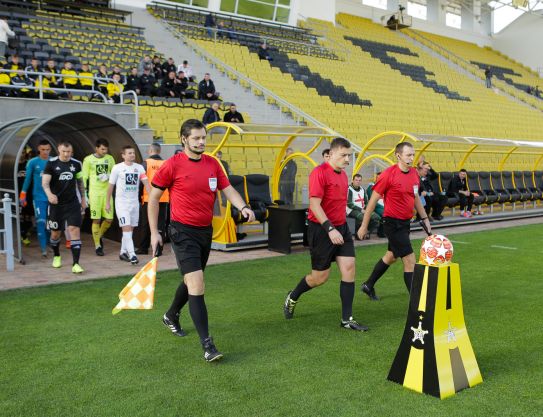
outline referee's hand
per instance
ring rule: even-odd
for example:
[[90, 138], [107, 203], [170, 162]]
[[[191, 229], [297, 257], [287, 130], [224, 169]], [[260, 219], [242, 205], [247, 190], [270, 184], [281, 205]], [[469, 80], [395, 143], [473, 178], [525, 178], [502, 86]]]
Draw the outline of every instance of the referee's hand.
[[159, 232], [155, 234], [151, 234], [151, 240], [150, 240], [153, 256], [157, 253], [157, 249], [158, 247], [163, 245], [162, 237]]
[[343, 237], [340, 232], [336, 229], [334, 229], [329, 232], [329, 237], [331, 241], [334, 245], [342, 245], [344, 242]]
[[358, 238], [361, 240], [363, 240], [366, 235], [367, 235], [368, 231], [367, 227], [364, 227], [362, 226], [358, 229], [357, 234]]

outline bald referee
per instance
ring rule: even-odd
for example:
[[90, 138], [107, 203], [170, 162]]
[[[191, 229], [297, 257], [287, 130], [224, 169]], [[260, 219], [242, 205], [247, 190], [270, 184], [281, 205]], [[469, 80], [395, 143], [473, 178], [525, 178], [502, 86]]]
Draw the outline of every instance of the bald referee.
[[415, 154], [414, 146], [408, 142], [402, 142], [395, 146], [394, 153], [398, 162], [381, 173], [373, 189], [371, 197], [367, 205], [362, 224], [357, 233], [361, 239], [367, 234], [369, 221], [379, 199], [384, 198], [383, 227], [388, 240], [388, 249], [384, 256], [378, 261], [367, 281], [363, 283], [361, 289], [370, 299], [375, 301], [379, 300], [374, 288], [376, 283], [397, 259], [401, 257], [404, 267], [404, 280], [406, 287], [410, 292], [415, 262], [415, 258], [409, 237], [410, 231], [410, 224], [414, 208], [430, 232], [431, 227], [425, 210], [420, 200], [418, 191], [420, 180], [416, 169], [412, 167]]
[[163, 316], [163, 322], [175, 336], [186, 336], [180, 324], [179, 316], [182, 308], [188, 301], [190, 314], [201, 341], [204, 352], [204, 359], [209, 362], [221, 359], [223, 355], [216, 348], [208, 330], [208, 315], [204, 297], [204, 270], [211, 250], [213, 209], [218, 189], [222, 191], [227, 199], [250, 221], [254, 221], [254, 213], [230, 184], [219, 162], [214, 158], [204, 154], [206, 143], [206, 128], [199, 120], [189, 119], [182, 124], [180, 134], [185, 151], [175, 155], [163, 163], [153, 178], [148, 204], [148, 217], [151, 234], [151, 242], [153, 254], [162, 243], [158, 228], [159, 201], [165, 189], [169, 190], [170, 200], [171, 220], [169, 234], [179, 269], [183, 277], [170, 308]]

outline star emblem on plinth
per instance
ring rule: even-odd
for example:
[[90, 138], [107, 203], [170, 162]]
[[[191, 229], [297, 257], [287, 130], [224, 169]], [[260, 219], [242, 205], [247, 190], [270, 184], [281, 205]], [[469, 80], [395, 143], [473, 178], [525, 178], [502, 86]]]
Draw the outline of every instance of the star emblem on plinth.
[[456, 338], [455, 334], [456, 328], [451, 326], [453, 325], [451, 323], [449, 320], [448, 325], [448, 329], [444, 332], [447, 336], [447, 343], [451, 343], [452, 341], [456, 342]]
[[414, 335], [412, 341], [413, 342], [419, 339], [421, 343], [424, 344], [424, 336], [429, 332], [426, 330], [422, 329], [422, 323], [420, 320], [417, 328], [411, 327], [411, 329], [414, 333]]

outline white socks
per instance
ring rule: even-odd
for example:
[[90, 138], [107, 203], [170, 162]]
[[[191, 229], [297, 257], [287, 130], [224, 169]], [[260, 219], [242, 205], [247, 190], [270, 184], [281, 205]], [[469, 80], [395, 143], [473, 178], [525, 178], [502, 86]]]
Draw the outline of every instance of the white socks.
[[121, 254], [126, 252], [130, 258], [135, 255], [134, 244], [132, 238], [133, 232], [123, 232], [122, 240], [121, 253], [120, 251]]

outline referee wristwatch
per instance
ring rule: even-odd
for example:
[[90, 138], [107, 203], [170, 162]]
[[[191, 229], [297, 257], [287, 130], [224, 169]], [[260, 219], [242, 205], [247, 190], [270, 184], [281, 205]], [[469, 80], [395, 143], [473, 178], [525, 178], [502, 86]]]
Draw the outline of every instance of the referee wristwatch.
[[335, 228], [333, 224], [328, 220], [326, 220], [326, 221], [322, 223], [322, 226], [327, 233], [328, 233], [333, 230], [335, 230]]

